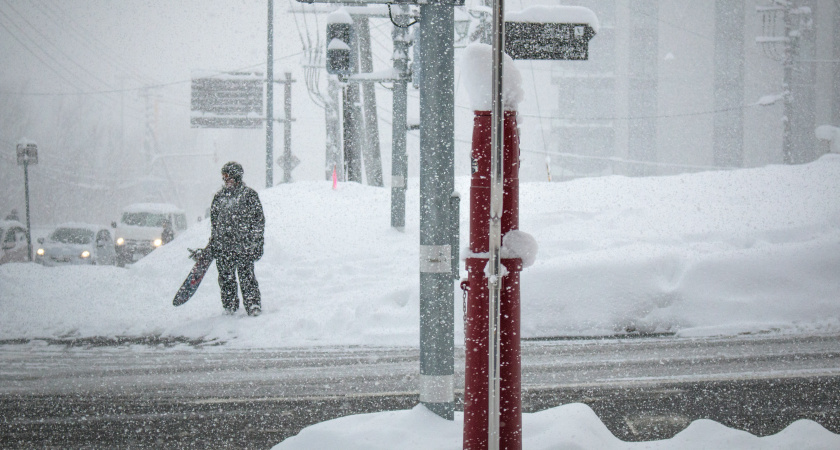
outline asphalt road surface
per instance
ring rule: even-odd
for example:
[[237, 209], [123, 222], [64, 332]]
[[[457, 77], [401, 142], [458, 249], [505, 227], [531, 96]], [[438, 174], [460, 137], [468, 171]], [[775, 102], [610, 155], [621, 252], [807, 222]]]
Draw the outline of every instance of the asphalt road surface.
[[[0, 342], [0, 448], [269, 448], [311, 424], [351, 414], [412, 408], [418, 401], [419, 350], [412, 348], [319, 348], [268, 350], [241, 350], [190, 342], [149, 339], [97, 340]], [[669, 438], [697, 419], [706, 418], [762, 436], [776, 433], [797, 419], [811, 419], [840, 434], [840, 336], [779, 336], [767, 335], [709, 339], [661, 337], [609, 339], [568, 339], [523, 342], [523, 411], [532, 412], [573, 402], [587, 403], [617, 437], [628, 442]], [[463, 392], [463, 349], [456, 350], [456, 410]]]

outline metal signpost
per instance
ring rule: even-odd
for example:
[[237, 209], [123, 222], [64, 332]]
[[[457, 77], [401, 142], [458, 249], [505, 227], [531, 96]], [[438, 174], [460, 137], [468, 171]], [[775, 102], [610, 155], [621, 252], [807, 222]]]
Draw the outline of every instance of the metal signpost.
[[28, 251], [28, 259], [32, 262], [31, 224], [30, 215], [29, 187], [28, 176], [28, 166], [38, 164], [38, 151], [37, 144], [29, 142], [22, 141], [16, 146], [17, 156], [17, 161], [18, 165], [22, 165], [24, 169], [25, 189], [26, 228]]
[[[569, 60], [584, 60], [588, 58], [588, 41], [595, 35], [595, 29], [588, 23], [577, 23], [578, 19], [590, 19], [597, 24], [595, 16], [579, 9], [564, 11], [545, 6], [545, 14], [521, 14], [522, 21], [505, 22], [504, 0], [494, 0], [492, 11], [492, 91], [490, 111], [477, 111], [473, 136], [473, 160], [470, 205], [470, 250], [473, 256], [465, 259], [469, 278], [461, 284], [468, 294], [465, 322], [466, 355], [464, 409], [464, 449], [520, 449], [522, 442], [521, 413], [521, 381], [519, 273], [522, 269], [522, 259], [512, 256], [502, 259], [502, 234], [518, 229], [518, 181], [519, 143], [515, 111], [504, 111], [503, 81], [505, 53], [516, 59]], [[534, 17], [540, 17], [547, 22], [534, 22]], [[571, 18], [572, 23], [556, 22]]]
[[[405, 14], [405, 5], [419, 5], [418, 54], [429, 56], [422, 59], [423, 73], [435, 75], [420, 79], [420, 218], [420, 400], [428, 409], [449, 420], [454, 419], [454, 299], [453, 278], [457, 276], [457, 251], [458, 197], [454, 192], [454, 7], [463, 4], [463, 0], [434, 0], [430, 1], [402, 1], [392, 6], [389, 15], [397, 26], [411, 26], [398, 17]], [[400, 74], [387, 80], [395, 83], [394, 109], [396, 113], [394, 124], [394, 161], [392, 195], [392, 226], [399, 229], [404, 226], [405, 165], [404, 146], [405, 123], [398, 123], [397, 119], [404, 121], [404, 83], [408, 82], [407, 65], [408, 40], [404, 33], [394, 31], [395, 49], [394, 66]], [[353, 75], [354, 71], [345, 69], [346, 61], [355, 57], [346, 53], [354, 47], [351, 43], [336, 42], [328, 35], [327, 69], [348, 82], [382, 81], [387, 79], [372, 79], [370, 74]], [[345, 5], [390, 4], [388, 0], [298, 0], [304, 3], [341, 3]]]
[[267, 57], [266, 80], [266, 120], [265, 124], [266, 134], [266, 178], [265, 176], [266, 187], [269, 188], [273, 186], [273, 105], [273, 42], [274, 38], [273, 33], [273, 0], [268, 0], [267, 3], [268, 10], [267, 15]]
[[488, 441], [488, 449], [499, 450], [499, 417], [500, 413], [501, 365], [500, 351], [501, 343], [501, 243], [501, 218], [503, 210], [503, 147], [504, 125], [503, 102], [504, 25], [504, 0], [495, 0], [493, 9], [492, 36], [492, 57], [493, 63], [491, 120], [492, 124], [491, 135], [491, 171], [490, 194], [489, 272], [488, 286], [489, 290], [489, 315], [488, 384], [489, 388]]

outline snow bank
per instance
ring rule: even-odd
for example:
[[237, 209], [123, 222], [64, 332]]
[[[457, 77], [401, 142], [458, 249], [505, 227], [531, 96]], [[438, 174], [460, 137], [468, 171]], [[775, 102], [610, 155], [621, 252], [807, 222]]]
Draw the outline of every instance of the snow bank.
[[840, 154], [840, 128], [828, 125], [820, 125], [815, 130], [815, 134], [818, 139], [828, 141], [830, 145], [830, 152]]
[[[681, 336], [702, 336], [762, 332], [793, 333], [837, 333], [840, 327], [840, 155], [829, 154], [814, 163], [650, 178], [604, 177], [561, 183], [520, 183], [520, 227], [534, 237], [531, 243], [512, 244], [523, 257], [538, 250], [540, 257], [521, 273], [522, 337], [609, 334], [628, 331], [669, 331]], [[214, 265], [192, 300], [177, 309], [170, 302], [192, 266], [187, 249], [205, 246], [210, 233], [207, 220], [125, 270], [114, 267], [53, 267], [16, 263], [0, 265], [0, 339], [137, 336], [175, 336], [224, 342], [231, 347], [281, 347], [330, 345], [417, 346], [419, 338], [418, 179], [409, 179], [405, 233], [390, 229], [390, 190], [342, 182], [335, 191], [329, 181], [285, 184], [259, 192], [267, 217], [265, 256], [255, 266], [263, 297], [263, 316], [223, 315]], [[456, 346], [463, 343], [462, 307], [455, 301]], [[468, 208], [461, 208], [461, 248], [467, 248]], [[456, 179], [456, 191], [468, 192], [469, 178]], [[460, 299], [459, 283], [453, 282], [454, 298]]]
[[[826, 450], [840, 448], [840, 435], [833, 434], [815, 422], [808, 420], [796, 421], [778, 434], [759, 438], [747, 432], [731, 429], [711, 420], [698, 420], [669, 440], [642, 442], [624, 442], [612, 435], [590, 407], [583, 404], [569, 404], [531, 414], [523, 414], [523, 448], [529, 450], [579, 449], [624, 450], [642, 449], [649, 450], [687, 450], [730, 449], [749, 450], [802, 448]], [[410, 410], [395, 411], [349, 416], [317, 424], [306, 428], [298, 434], [273, 447], [274, 450], [288, 450], [326, 448], [340, 448], [344, 450], [370, 450], [399, 448], [403, 450], [450, 449], [462, 449], [463, 413], [456, 412], [454, 421], [444, 420], [420, 405]]]

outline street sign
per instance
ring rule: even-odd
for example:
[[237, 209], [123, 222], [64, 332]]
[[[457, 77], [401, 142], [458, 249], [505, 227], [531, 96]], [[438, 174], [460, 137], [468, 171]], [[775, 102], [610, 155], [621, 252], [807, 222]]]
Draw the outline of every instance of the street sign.
[[194, 77], [192, 81], [191, 104], [191, 116], [190, 123], [193, 128], [260, 128], [263, 124], [263, 106], [265, 79], [263, 74], [258, 72], [231, 72], [202, 77]]
[[598, 31], [600, 24], [596, 14], [586, 7], [561, 5], [551, 6], [541, 5], [528, 7], [520, 11], [506, 13], [504, 25], [505, 51], [512, 59], [539, 60], [588, 60], [588, 44]]
[[38, 153], [37, 144], [32, 143], [28, 143], [24, 144], [17, 144], [17, 165], [36, 165], [38, 162]]
[[595, 35], [595, 31], [590, 25], [581, 23], [544, 23], [522, 22], [505, 22], [505, 52], [515, 60], [588, 60], [588, 42]]
[[[288, 170], [290, 171], [297, 167], [300, 163], [299, 159], [295, 154], [291, 154], [288, 163], [289, 165]], [[286, 168], [286, 160], [285, 155], [281, 155], [276, 161], [279, 167]]]
[[464, 0], [296, 0], [300, 3], [312, 4], [313, 3], [326, 3], [341, 4], [345, 6], [350, 5], [390, 4], [399, 5], [435, 5], [458, 6], [464, 6]]

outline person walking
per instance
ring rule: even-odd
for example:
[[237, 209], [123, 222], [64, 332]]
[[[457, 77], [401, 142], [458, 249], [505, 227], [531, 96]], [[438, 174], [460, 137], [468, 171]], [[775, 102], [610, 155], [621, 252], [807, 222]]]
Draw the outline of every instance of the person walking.
[[210, 241], [204, 250], [216, 259], [222, 304], [227, 314], [234, 314], [239, 306], [237, 291], [237, 274], [242, 295], [242, 302], [249, 316], [258, 316], [261, 312], [261, 296], [254, 269], [255, 262], [263, 256], [265, 219], [263, 209], [257, 192], [244, 184], [242, 180], [244, 170], [240, 164], [232, 161], [225, 164], [222, 168], [224, 187], [215, 194], [210, 210], [211, 230]]

